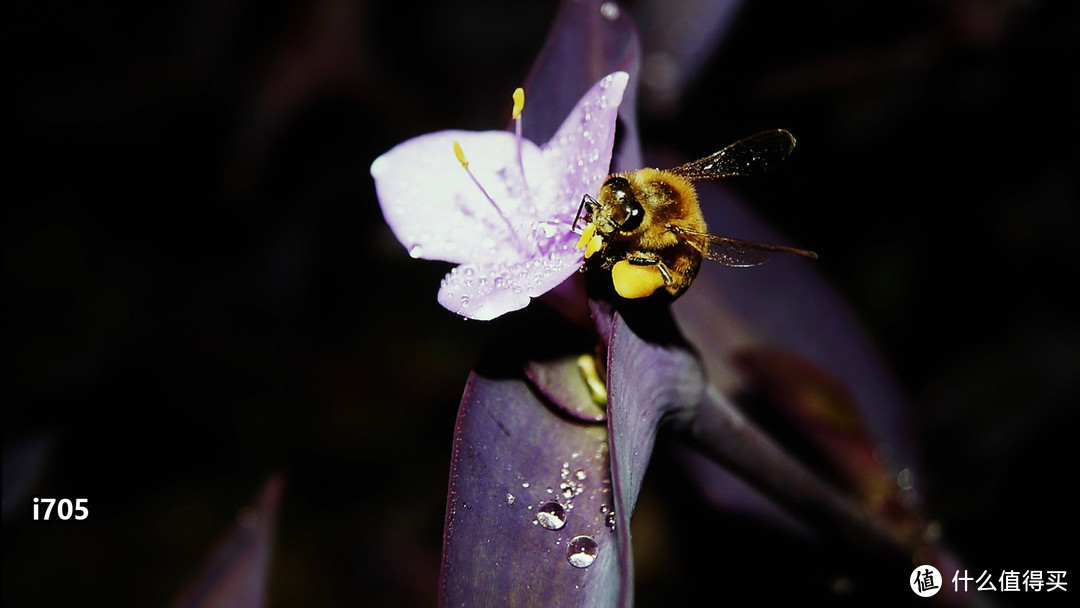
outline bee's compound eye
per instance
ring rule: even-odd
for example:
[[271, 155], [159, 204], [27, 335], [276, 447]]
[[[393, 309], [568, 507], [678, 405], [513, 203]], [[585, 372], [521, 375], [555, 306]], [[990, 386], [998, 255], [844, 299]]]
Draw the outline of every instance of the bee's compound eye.
[[624, 206], [626, 214], [626, 219], [620, 225], [620, 230], [624, 232], [629, 232], [638, 228], [641, 224], [644, 217], [644, 210], [638, 201], [631, 194], [624, 202]]
[[612, 197], [615, 211], [613, 219], [615, 220], [619, 230], [623, 232], [631, 232], [640, 226], [644, 217], [644, 210], [634, 194], [630, 184], [626, 177], [616, 176], [607, 180], [603, 186], [609, 190]]

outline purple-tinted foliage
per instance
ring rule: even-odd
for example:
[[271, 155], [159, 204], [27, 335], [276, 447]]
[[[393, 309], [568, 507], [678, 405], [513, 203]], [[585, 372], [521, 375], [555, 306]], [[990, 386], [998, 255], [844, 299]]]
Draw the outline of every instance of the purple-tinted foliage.
[[[529, 309], [529, 330], [508, 333], [471, 376], [458, 414], [447, 506], [441, 590], [445, 605], [474, 605], [520, 597], [523, 604], [631, 606], [633, 578], [629, 524], [661, 425], [669, 427], [714, 463], [697, 467], [712, 481], [719, 462], [801, 519], [788, 525], [802, 531], [802, 524], [880, 553], [899, 556], [915, 548], [911, 513], [902, 513], [893, 527], [881, 508], [863, 510], [862, 501], [873, 497], [844, 494], [800, 462], [741, 413], [724, 391], [737, 392], [749, 376], [770, 384], [787, 373], [782, 359], [748, 358], [738, 368], [727, 345], [787, 344], [767, 332], [753, 333], [759, 325], [721, 316], [718, 328], [707, 325], [714, 313], [696, 308], [706, 326], [689, 325], [691, 336], [706, 337], [703, 357], [687, 342], [668, 309], [650, 302], [610, 304], [594, 300], [590, 310], [594, 327], [572, 325], [564, 342], [549, 330], [562, 324]], [[595, 4], [566, 2], [530, 79], [533, 105], [548, 113], [578, 96], [581, 89], [620, 62], [635, 83], [636, 39], [628, 22]], [[622, 139], [612, 167], [631, 170], [640, 166], [629, 88], [619, 111]], [[857, 335], [857, 327], [832, 297], [822, 297], [809, 307], [817, 316], [798, 320], [799, 325], [836, 319], [842, 341]], [[606, 413], [594, 402], [576, 363], [582, 355], [603, 361], [600, 372], [606, 383]], [[582, 569], [567, 558], [570, 541], [583, 535], [594, 544], [595, 560]], [[848, 436], [853, 449], [834, 453], [839, 458], [868, 455], [866, 434], [858, 424]], [[542, 139], [557, 121], [547, 114], [543, 119], [525, 121], [533, 139]], [[548, 508], [558, 510], [562, 524], [552, 531], [542, 524], [551, 518], [537, 513]], [[873, 406], [889, 407], [894, 397], [886, 381]], [[774, 285], [757, 296], [784, 303], [791, 301]], [[777, 329], [812, 341], [817, 334], [778, 323]], [[843, 396], [836, 398], [836, 412], [858, 416]], [[862, 356], [860, 342], [836, 356]], [[778, 265], [781, 278], [806, 268]], [[807, 293], [816, 298], [822, 287], [811, 278]], [[780, 361], [778, 376], [769, 376], [767, 366]], [[820, 378], [812, 373], [797, 377], [811, 384]], [[862, 468], [844, 471], [857, 482]], [[753, 318], [759, 311], [741, 308], [740, 314]], [[719, 386], [708, 386], [706, 366]], [[766, 307], [765, 328], [775, 323]], [[827, 434], [828, 423], [810, 426]], [[805, 414], [796, 398], [789, 407]], [[748, 504], [769, 504], [755, 497]], [[763, 360], [766, 370], [754, 370]], [[754, 234], [731, 234], [754, 239]]]
[[273, 475], [265, 483], [251, 504], [239, 512], [236, 526], [219, 543], [186, 587], [172, 604], [173, 608], [215, 608], [219, 607], [262, 608], [265, 604], [267, 571], [284, 479], [279, 475]]
[[[728, 395], [758, 389], [748, 385], [754, 372], [746, 368], [769, 353], [781, 352], [816, 366], [842, 386], [848, 400], [866, 426], [865, 440], [872, 443], [883, 471], [918, 470], [914, 445], [902, 400], [894, 381], [849, 308], [819, 274], [813, 262], [793, 257], [775, 256], [768, 264], [747, 272], [705, 264], [692, 290], [672, 306], [676, 317], [700, 355], [711, 382]], [[718, 233], [765, 242], [777, 242], [783, 240], [718, 184], [705, 183], [698, 186], [709, 228]], [[718, 499], [724, 494], [713, 484], [707, 492]], [[703, 462], [694, 468], [708, 478]], [[745, 496], [742, 488], [735, 495]]]
[[[608, 423], [618, 530], [628, 530], [661, 420], [690, 410], [701, 400], [705, 386], [703, 370], [674, 327], [669, 314], [656, 314], [633, 318], [629, 323], [625, 314], [617, 314], [612, 320], [608, 343], [608, 400], [609, 410]], [[629, 533], [620, 537], [620, 565], [627, 569], [624, 578], [628, 583], [632, 580]], [[621, 605], [629, 605], [633, 590], [629, 583], [621, 591]]]
[[[445, 606], [516, 605], [583, 606], [613, 605], [623, 583], [624, 569], [618, 566], [618, 552], [613, 549], [616, 537], [606, 518], [613, 508], [606, 427], [601, 423], [587, 423], [567, 418], [543, 401], [519, 372], [482, 367], [470, 376], [459, 411], [452, 460], [446, 519], [441, 598]], [[567, 552], [572, 538], [586, 535], [598, 545], [595, 561], [585, 568], [572, 566]]]

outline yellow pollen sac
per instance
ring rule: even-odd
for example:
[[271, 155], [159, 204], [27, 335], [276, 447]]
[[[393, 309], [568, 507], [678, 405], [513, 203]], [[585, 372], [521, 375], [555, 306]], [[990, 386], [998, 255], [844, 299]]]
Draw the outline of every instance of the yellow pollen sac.
[[466, 158], [462, 148], [459, 142], [456, 140], [453, 142], [454, 152], [457, 159], [461, 164], [463, 168], [468, 169], [468, 162]]
[[512, 119], [518, 119], [524, 107], [525, 97], [523, 88], [519, 87], [513, 92], [513, 100]]
[[625, 260], [621, 260], [612, 267], [612, 280], [616, 291], [622, 298], [633, 299], [642, 298], [652, 295], [658, 288], [663, 286], [665, 282], [660, 270], [656, 265], [635, 265]]
[[576, 249], [580, 249], [585, 248], [588, 242], [593, 236], [596, 230], [595, 224], [589, 223], [591, 224], [586, 225], [576, 245]]
[[587, 258], [591, 257], [596, 251], [598, 251], [603, 243], [603, 238], [599, 235], [594, 235], [587, 245], [585, 250], [584, 257]]

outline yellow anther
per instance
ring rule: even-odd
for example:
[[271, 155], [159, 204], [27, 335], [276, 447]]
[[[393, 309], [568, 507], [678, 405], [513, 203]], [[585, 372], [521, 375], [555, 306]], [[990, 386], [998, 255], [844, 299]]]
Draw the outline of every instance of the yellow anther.
[[596, 251], [598, 251], [603, 243], [603, 238], [599, 235], [594, 235], [587, 245], [584, 253], [584, 257], [587, 258], [591, 257]]
[[468, 169], [468, 162], [466, 158], [462, 148], [459, 142], [456, 140], [453, 142], [454, 152], [457, 159], [461, 164], [463, 168]]
[[525, 100], [525, 96], [523, 88], [519, 87], [513, 92], [513, 100], [512, 119], [518, 119], [524, 107]]
[[634, 265], [624, 259], [615, 264], [612, 270], [612, 276], [613, 284], [617, 293], [624, 298], [633, 299], [646, 297], [653, 294], [657, 289], [665, 284], [663, 276], [659, 268], [655, 265]]
[[576, 245], [576, 249], [580, 249], [585, 248], [589, 241], [593, 236], [595, 234], [596, 228], [595, 224], [589, 223], [585, 227]]

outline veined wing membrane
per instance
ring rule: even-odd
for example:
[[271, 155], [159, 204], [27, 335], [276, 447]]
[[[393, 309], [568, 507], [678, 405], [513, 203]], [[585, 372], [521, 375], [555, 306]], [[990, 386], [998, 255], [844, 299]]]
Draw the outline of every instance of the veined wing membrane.
[[669, 171], [692, 181], [718, 179], [735, 176], [751, 175], [761, 173], [788, 156], [795, 146], [795, 139], [787, 130], [777, 129], [755, 134], [734, 143], [707, 157], [678, 166]]
[[696, 237], [707, 242], [708, 248], [703, 253], [706, 258], [731, 267], [750, 267], [763, 264], [769, 260], [769, 254], [775, 252], [795, 254], [811, 259], [818, 259], [817, 254], [811, 251], [790, 247], [760, 243], [734, 238], [705, 233], [701, 233], [672, 227], [674, 231], [682, 235]]

